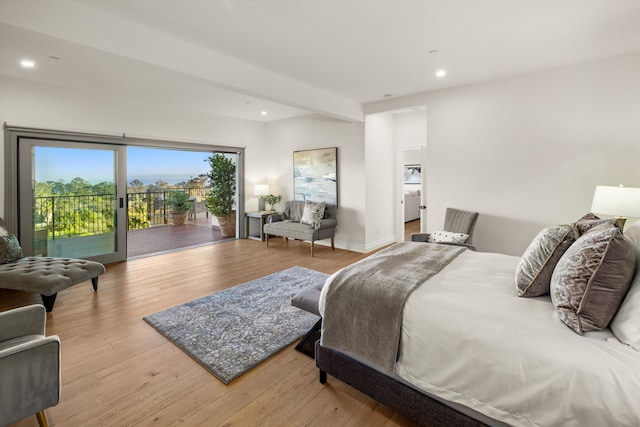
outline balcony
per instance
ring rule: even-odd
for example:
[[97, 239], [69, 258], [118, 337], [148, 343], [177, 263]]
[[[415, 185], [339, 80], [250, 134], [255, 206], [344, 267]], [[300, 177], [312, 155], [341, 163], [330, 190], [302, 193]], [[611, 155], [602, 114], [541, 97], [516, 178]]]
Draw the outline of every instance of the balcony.
[[[127, 254], [128, 258], [207, 244], [226, 239], [222, 237], [219, 228], [211, 225], [211, 219], [204, 204], [206, 190], [202, 188], [192, 188], [184, 189], [168, 188], [161, 191], [150, 191], [127, 194]], [[34, 255], [77, 257], [83, 257], [112, 252], [115, 244], [114, 194], [68, 195], [36, 197], [34, 210], [35, 230]], [[170, 216], [164, 202], [168, 193], [174, 191], [187, 191], [195, 203], [185, 225], [177, 227], [170, 226]]]

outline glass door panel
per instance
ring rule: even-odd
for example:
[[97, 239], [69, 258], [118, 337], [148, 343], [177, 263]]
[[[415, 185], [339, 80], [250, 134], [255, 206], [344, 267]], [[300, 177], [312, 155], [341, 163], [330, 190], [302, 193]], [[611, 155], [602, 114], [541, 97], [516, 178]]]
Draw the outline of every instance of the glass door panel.
[[20, 232], [24, 251], [30, 255], [92, 259], [104, 262], [114, 262], [126, 259], [126, 210], [124, 206], [124, 195], [119, 193], [119, 189], [126, 188], [124, 173], [119, 166], [125, 164], [125, 149], [120, 146], [103, 144], [32, 140], [20, 140], [19, 157], [31, 160], [20, 164], [31, 166], [20, 174], [20, 205], [21, 211]]

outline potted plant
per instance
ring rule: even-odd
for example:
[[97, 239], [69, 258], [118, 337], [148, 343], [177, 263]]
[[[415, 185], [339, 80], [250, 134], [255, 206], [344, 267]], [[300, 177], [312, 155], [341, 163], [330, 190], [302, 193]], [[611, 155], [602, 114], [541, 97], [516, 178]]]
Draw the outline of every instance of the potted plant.
[[173, 225], [184, 225], [188, 212], [193, 206], [193, 202], [189, 200], [190, 198], [188, 193], [181, 191], [169, 192], [165, 201], [165, 205], [169, 210]]
[[263, 196], [265, 203], [267, 204], [272, 208], [269, 210], [273, 211], [276, 204], [280, 203], [282, 199], [282, 195], [278, 195], [268, 194], [270, 195]]
[[211, 169], [207, 176], [209, 180], [208, 188], [209, 192], [206, 201], [207, 208], [212, 214], [216, 216], [220, 225], [221, 233], [224, 237], [235, 236], [236, 224], [236, 217], [234, 208], [236, 191], [236, 165], [231, 159], [221, 154], [216, 154], [207, 158], [210, 165]]

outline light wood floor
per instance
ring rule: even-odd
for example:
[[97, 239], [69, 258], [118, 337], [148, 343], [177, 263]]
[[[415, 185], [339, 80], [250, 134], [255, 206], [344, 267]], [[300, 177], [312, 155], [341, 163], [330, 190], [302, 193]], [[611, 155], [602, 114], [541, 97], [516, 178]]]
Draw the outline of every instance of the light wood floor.
[[[98, 293], [92, 293], [90, 281], [61, 292], [47, 320], [47, 333], [59, 335], [62, 343], [62, 390], [60, 404], [47, 411], [52, 426], [136, 426], [157, 425], [214, 426], [223, 425], [252, 426], [256, 425], [283, 426], [408, 426], [414, 423], [330, 376], [327, 385], [321, 385], [312, 359], [294, 350], [294, 344], [227, 386], [222, 383], [142, 320], [143, 316], [297, 265], [331, 274], [365, 255], [317, 245], [315, 257], [311, 258], [309, 243], [275, 239], [268, 249], [262, 242], [242, 239], [110, 265], [100, 280]], [[39, 302], [39, 296], [16, 291], [0, 290], [0, 311]], [[37, 426], [34, 416], [19, 422], [14, 426]]]

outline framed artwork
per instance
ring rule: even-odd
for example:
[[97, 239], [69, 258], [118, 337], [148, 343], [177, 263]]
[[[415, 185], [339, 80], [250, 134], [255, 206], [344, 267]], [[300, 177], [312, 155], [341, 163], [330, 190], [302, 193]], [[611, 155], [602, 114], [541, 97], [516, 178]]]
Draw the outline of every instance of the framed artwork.
[[328, 204], [337, 206], [338, 202], [337, 151], [337, 147], [297, 151], [294, 151], [293, 160], [294, 188], [294, 200], [308, 200], [316, 202], [325, 202]]
[[404, 184], [421, 184], [422, 180], [421, 175], [421, 165], [404, 165]]

